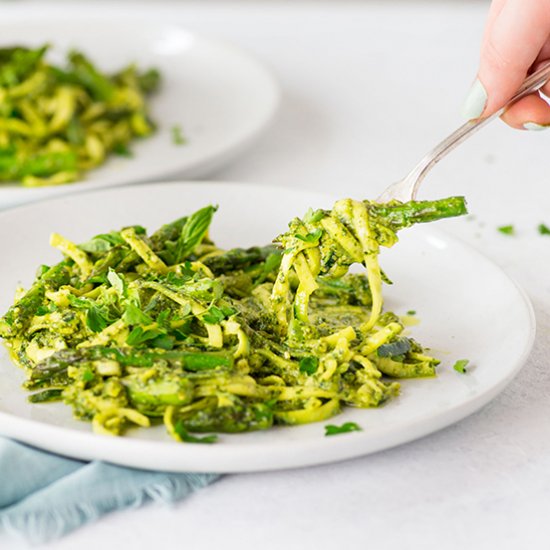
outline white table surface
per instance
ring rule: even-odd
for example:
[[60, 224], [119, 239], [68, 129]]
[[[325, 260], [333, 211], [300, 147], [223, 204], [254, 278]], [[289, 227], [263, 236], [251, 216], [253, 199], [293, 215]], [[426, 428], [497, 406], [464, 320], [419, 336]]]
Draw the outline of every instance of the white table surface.
[[[496, 261], [526, 289], [535, 306], [538, 328], [534, 352], [523, 370], [504, 392], [481, 411], [454, 426], [408, 445], [344, 463], [290, 471], [228, 476], [174, 507], [152, 506], [113, 514], [47, 547], [61, 550], [110, 548], [263, 549], [377, 549], [548, 548], [547, 527], [550, 503], [550, 237], [535, 232], [540, 221], [550, 225], [550, 133], [514, 132], [499, 122], [481, 132], [434, 170], [425, 187], [423, 197], [466, 194], [474, 221], [451, 220], [440, 224]], [[344, 2], [340, 1], [223, 1], [149, 3], [150, 16], [180, 22], [192, 29], [233, 40], [258, 55], [276, 74], [285, 93], [280, 113], [270, 132], [245, 156], [212, 177], [218, 179], [297, 186], [361, 198], [374, 197], [388, 183], [401, 177], [425, 151], [460, 123], [459, 107], [475, 73], [477, 53], [487, 2], [477, 1]], [[42, 1], [0, 5], [0, 15], [23, 10], [98, 10], [110, 8], [138, 13], [145, 4], [100, 2], [87, 7], [70, 2], [55, 5]], [[515, 237], [502, 236], [495, 227], [512, 223], [518, 229]], [[18, 549], [26, 546], [0, 537], [0, 548]]]

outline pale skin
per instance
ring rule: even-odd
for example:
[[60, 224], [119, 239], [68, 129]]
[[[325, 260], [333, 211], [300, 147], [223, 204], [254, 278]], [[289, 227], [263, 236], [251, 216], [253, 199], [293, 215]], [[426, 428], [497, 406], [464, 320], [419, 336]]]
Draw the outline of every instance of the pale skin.
[[[486, 117], [498, 110], [512, 97], [528, 74], [544, 63], [550, 61], [550, 0], [493, 0], [491, 6], [482, 41], [480, 63], [477, 76], [487, 93], [487, 101], [481, 116]], [[503, 120], [514, 128], [523, 129], [532, 124], [543, 126], [550, 126], [550, 107], [537, 92], [526, 97], [509, 108], [502, 116]], [[550, 82], [541, 90], [550, 97]]]

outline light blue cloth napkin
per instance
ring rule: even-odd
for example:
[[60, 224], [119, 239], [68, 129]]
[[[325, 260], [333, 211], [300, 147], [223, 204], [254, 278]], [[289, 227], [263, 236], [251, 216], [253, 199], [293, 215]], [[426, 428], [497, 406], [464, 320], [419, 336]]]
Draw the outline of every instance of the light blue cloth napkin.
[[0, 530], [23, 538], [32, 543], [42, 543], [62, 536], [82, 525], [95, 520], [112, 511], [129, 507], [137, 507], [151, 500], [169, 503], [185, 498], [196, 490], [209, 484], [220, 476], [213, 474], [169, 473], [130, 469], [101, 462], [82, 462], [50, 454], [4, 438], [0, 438]]

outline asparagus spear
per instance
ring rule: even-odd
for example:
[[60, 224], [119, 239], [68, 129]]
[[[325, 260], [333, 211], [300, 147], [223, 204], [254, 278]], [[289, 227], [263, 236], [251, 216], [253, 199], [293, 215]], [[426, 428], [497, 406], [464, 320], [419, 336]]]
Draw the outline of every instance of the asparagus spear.
[[27, 328], [38, 309], [43, 304], [46, 289], [51, 290], [57, 290], [62, 284], [68, 284], [70, 277], [67, 260], [65, 260], [47, 270], [31, 287], [20, 300], [10, 307], [6, 314], [0, 320], [0, 337], [7, 338], [23, 333]]
[[371, 214], [378, 219], [383, 224], [390, 227], [395, 231], [408, 227], [416, 223], [426, 223], [445, 218], [461, 216], [467, 214], [466, 202], [464, 198], [460, 196], [431, 201], [413, 201], [405, 203], [394, 202], [383, 204], [379, 204], [371, 202], [366, 202], [368, 208]]
[[206, 258], [203, 263], [209, 267], [215, 275], [237, 270], [244, 269], [252, 265], [265, 261], [269, 255], [277, 252], [277, 248], [273, 245], [269, 245], [262, 247], [252, 247], [247, 249], [237, 248], [232, 249], [220, 255], [217, 255]]
[[56, 388], [51, 389], [47, 389], [33, 394], [28, 397], [28, 401], [32, 403], [43, 403], [56, 401], [60, 401], [62, 397], [62, 389]]
[[248, 403], [244, 400], [235, 398], [231, 406], [222, 406], [212, 405], [181, 416], [181, 421], [184, 427], [189, 431], [202, 433], [207, 432], [215, 432], [234, 433], [257, 430], [266, 429], [272, 426], [273, 422], [273, 412], [270, 406], [264, 403]]
[[37, 380], [50, 377], [64, 371], [70, 366], [75, 366], [96, 361], [109, 360], [115, 361], [122, 366], [143, 367], [150, 367], [163, 363], [171, 367], [180, 367], [188, 371], [198, 371], [233, 367], [233, 355], [229, 352], [209, 352], [197, 350], [182, 351], [178, 350], [169, 351], [111, 347], [99, 346], [92, 346], [76, 349], [66, 349], [58, 351], [37, 365], [31, 373], [31, 380]]

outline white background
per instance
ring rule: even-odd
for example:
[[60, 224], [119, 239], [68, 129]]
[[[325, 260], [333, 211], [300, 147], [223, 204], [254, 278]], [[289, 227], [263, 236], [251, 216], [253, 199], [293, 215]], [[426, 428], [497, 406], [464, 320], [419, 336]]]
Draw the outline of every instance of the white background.
[[[345, 463], [291, 471], [228, 476], [172, 508], [153, 506], [113, 514], [47, 547], [61, 550], [110, 548], [263, 549], [371, 549], [548, 548], [547, 526], [550, 509], [550, 239], [535, 232], [540, 221], [550, 225], [550, 133], [513, 132], [498, 121], [467, 142], [439, 165], [427, 179], [421, 198], [466, 194], [474, 219], [444, 222], [447, 230], [464, 239], [498, 263], [526, 289], [534, 304], [538, 326], [534, 352], [522, 372], [500, 396], [478, 413], [452, 427], [408, 445]], [[291, 2], [226, 0], [222, 2], [97, 3], [85, 6], [73, 3], [24, 2], [0, 5], [0, 17], [9, 11], [34, 10], [84, 11], [112, 10], [179, 22], [190, 29], [232, 40], [256, 54], [271, 68], [283, 88], [283, 103], [273, 127], [251, 152], [211, 178], [304, 187], [356, 198], [373, 198], [389, 183], [403, 176], [421, 155], [460, 123], [459, 107], [475, 74], [479, 41], [488, 4], [480, 1]], [[514, 238], [501, 235], [495, 227], [514, 223], [518, 234]], [[0, 548], [24, 548], [0, 537]]]

